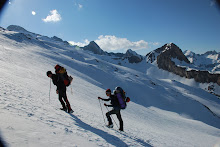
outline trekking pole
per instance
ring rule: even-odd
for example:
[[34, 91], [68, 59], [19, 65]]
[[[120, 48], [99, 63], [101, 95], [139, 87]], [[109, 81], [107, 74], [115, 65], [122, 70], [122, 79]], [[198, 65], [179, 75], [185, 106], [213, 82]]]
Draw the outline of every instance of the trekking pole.
[[50, 80], [50, 84], [49, 97], [49, 102], [50, 104], [50, 99], [51, 87], [51, 78]]
[[[114, 116], [111, 117], [111, 114], [110, 117], [112, 118], [117, 127], [119, 130], [119, 127], [113, 117]], [[109, 110], [106, 105], [107, 112], [108, 111], [109, 113]]]
[[103, 111], [101, 105], [100, 99], [99, 98], [100, 107], [101, 109], [104, 122], [105, 126], [106, 124], [104, 117]]

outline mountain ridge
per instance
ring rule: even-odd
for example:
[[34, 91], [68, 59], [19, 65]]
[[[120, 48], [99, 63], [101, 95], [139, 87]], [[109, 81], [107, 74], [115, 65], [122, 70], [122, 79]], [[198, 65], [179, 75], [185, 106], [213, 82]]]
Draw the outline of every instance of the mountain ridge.
[[[196, 54], [192, 52], [188, 51], [187, 51], [183, 53], [181, 49], [173, 43], [168, 43], [170, 44], [166, 44], [160, 48], [157, 49], [151, 52], [146, 55], [146, 61], [147, 63], [151, 63], [156, 62], [159, 68], [163, 69], [176, 74], [182, 77], [185, 77], [191, 79], [191, 78], [195, 79], [195, 81], [203, 83], [212, 83], [210, 82], [216, 83], [220, 86], [220, 74], [216, 73], [211, 73], [211, 71], [207, 70], [201, 70], [201, 63], [199, 69], [192, 61], [198, 60], [199, 58], [197, 55], [197, 59], [195, 58]], [[207, 64], [206, 68], [207, 67], [210, 67], [217, 71], [220, 70], [220, 60], [215, 64]], [[200, 60], [204, 60], [204, 59], [203, 55], [210, 56], [210, 54], [216, 53], [218, 52], [212, 51], [210, 51], [200, 56], [202, 56]], [[216, 59], [218, 59], [218, 54]]]
[[[116, 61], [117, 60], [126, 60], [130, 63], [140, 63], [144, 60], [148, 63], [152, 63], [157, 60], [158, 67], [181, 76], [184, 77], [190, 78], [194, 78], [197, 82], [202, 82], [202, 83], [206, 82], [210, 83], [211, 82], [218, 83], [220, 86], [220, 78], [218, 74], [219, 71], [220, 73], [220, 55], [215, 55], [217, 59], [217, 60], [211, 59], [213, 60], [204, 57], [205, 56], [210, 57], [211, 55], [209, 54], [215, 54], [218, 52], [214, 51], [209, 51], [201, 55], [197, 55], [191, 51], [192, 55], [191, 57], [189, 50], [187, 55], [187, 51], [183, 52], [182, 51], [178, 46], [173, 43], [168, 43], [159, 48], [154, 50], [150, 52], [144, 57], [129, 49], [127, 51], [125, 54], [121, 53], [109, 53], [100, 48], [95, 42], [96, 41], [91, 41], [89, 44], [83, 47], [80, 47], [80, 49], [87, 50], [92, 52], [95, 54], [102, 55], [115, 56]], [[20, 32], [23, 36], [28, 38], [29, 39], [33, 38], [35, 39], [39, 39], [48, 40], [49, 38], [38, 34], [32, 33], [19, 26], [13, 25], [11, 25], [7, 28], [10, 30]], [[70, 45], [67, 41], [63, 41], [62, 39], [55, 36], [50, 38], [64, 44], [68, 46], [70, 46]], [[199, 66], [197, 63], [200, 59], [202, 62], [205, 58], [207, 62], [208, 63], [204, 63], [204, 65], [199, 64]], [[165, 58], [158, 62], [158, 57], [161, 57], [161, 53]], [[18, 36], [18, 40], [22, 41], [21, 40], [23, 37]], [[218, 72], [216, 77], [216, 73], [209, 73], [214, 71]], [[168, 68], [168, 67], [173, 67], [169, 69]], [[207, 70], [209, 72], [204, 72]], [[185, 52], [186, 56], [184, 54]], [[190, 73], [188, 72], [191, 71]], [[205, 78], [208, 77], [210, 78]]]

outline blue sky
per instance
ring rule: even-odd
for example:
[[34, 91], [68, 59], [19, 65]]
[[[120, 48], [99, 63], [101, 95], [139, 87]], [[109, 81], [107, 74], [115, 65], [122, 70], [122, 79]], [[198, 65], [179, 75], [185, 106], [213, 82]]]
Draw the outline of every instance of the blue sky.
[[220, 51], [220, 12], [215, 1], [213, 0], [61, 0], [10, 0], [4, 10], [0, 20], [0, 26], [7, 28], [10, 24], [19, 25], [29, 31], [50, 37], [57, 36], [65, 40], [81, 46], [87, 45], [90, 41], [94, 41], [104, 50], [111, 52], [124, 52], [130, 48], [143, 55], [167, 43], [173, 42], [183, 50], [190, 50], [199, 53], [203, 53], [209, 50], [213, 50]]

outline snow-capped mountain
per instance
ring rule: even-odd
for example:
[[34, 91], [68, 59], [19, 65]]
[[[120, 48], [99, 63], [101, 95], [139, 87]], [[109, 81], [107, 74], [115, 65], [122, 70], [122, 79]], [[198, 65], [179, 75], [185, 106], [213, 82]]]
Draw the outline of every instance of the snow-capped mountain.
[[162, 53], [165, 54], [166, 57], [174, 59], [178, 59], [180, 61], [184, 61], [185, 63], [189, 63], [188, 59], [186, 58], [179, 47], [173, 43], [170, 43], [166, 44], [160, 48], [157, 49], [152, 51], [146, 55], [146, 62], [149, 63], [149, 62], [152, 63], [157, 60], [158, 55], [161, 55]]
[[[190, 56], [188, 60], [187, 58], [179, 47], [172, 43], [169, 44], [166, 44], [160, 48], [157, 49], [151, 52], [146, 55], [146, 59], [147, 63], [151, 63], [156, 62], [157, 66], [161, 69], [171, 72], [178, 75], [182, 77], [185, 77], [190, 79], [192, 78], [196, 81], [202, 83], [216, 83], [220, 86], [220, 74], [216, 73], [212, 73], [207, 70], [201, 70], [194, 64], [189, 62], [189, 60], [195, 61], [196, 58], [193, 60]], [[200, 61], [204, 62], [205, 63], [210, 65], [205, 67], [215, 66], [215, 64], [209, 64], [207, 57], [212, 58], [218, 59], [218, 55], [212, 55], [208, 54], [214, 52], [210, 52], [205, 55], [206, 56], [206, 60], [203, 59], [205, 58], [200, 57]], [[196, 55], [188, 51], [185, 55], [192, 55], [192, 57], [195, 57]]]
[[90, 51], [96, 54], [102, 55], [107, 54], [93, 41], [91, 41], [88, 45], [82, 48], [82, 49]]
[[12, 31], [17, 33], [13, 34], [14, 35], [18, 36], [14, 38], [16, 38], [16, 39], [21, 41], [27, 39], [34, 41], [34, 40], [39, 41], [43, 40], [46, 41], [51, 41], [51, 39], [56, 42], [58, 43], [58, 42], [63, 44], [69, 46], [69, 43], [66, 41], [64, 41], [60, 38], [56, 36], [51, 37], [51, 38], [46, 36], [42, 36], [42, 35], [30, 32], [23, 28], [19, 26], [15, 25], [11, 25], [7, 27], [7, 30]]
[[121, 53], [111, 53], [105, 52], [93, 41], [92, 41], [86, 46], [81, 48], [84, 50], [87, 50], [93, 52], [94, 54], [103, 55], [114, 56], [114, 59], [119, 60], [123, 60], [127, 59], [129, 63], [138, 63], [142, 61], [143, 59], [143, 57], [130, 49], [129, 48], [125, 54]]
[[[0, 127], [1, 136], [8, 146], [14, 147], [21, 146], [49, 146], [58, 147], [63, 146], [67, 147], [78, 146], [102, 146], [106, 147], [119, 146], [152, 147], [150, 146], [162, 147], [179, 146], [183, 147], [188, 146], [202, 147], [213, 146], [219, 146], [220, 126], [220, 99], [201, 89], [210, 85], [208, 83], [201, 84], [192, 79], [187, 79], [160, 69], [153, 64], [146, 64], [145, 60], [134, 64], [128, 62], [128, 59], [119, 59], [115, 60], [116, 56], [112, 55], [100, 55], [68, 45], [59, 40], [45, 36], [31, 34], [27, 37], [26, 33], [22, 32], [10, 31], [6, 29], [0, 29], [0, 62], [1, 66], [0, 75], [1, 88], [0, 99], [0, 116], [1, 120]], [[104, 106], [104, 102], [97, 99], [98, 96], [106, 98], [105, 90], [109, 88], [113, 90], [117, 86], [121, 86], [125, 91], [127, 96], [131, 97], [131, 102], [127, 103], [127, 108], [121, 112], [124, 123], [124, 132], [117, 131], [118, 121], [114, 115], [114, 129], [105, 128], [107, 121], [104, 114], [108, 111]], [[72, 84], [67, 89], [67, 94], [74, 113], [70, 114], [64, 112], [59, 109], [61, 106], [58, 100], [55, 87], [46, 75], [47, 70], [54, 71], [54, 65], [59, 64], [66, 68], [69, 75], [74, 78]], [[219, 85], [213, 84], [215, 87], [214, 91], [220, 91]]]
[[199, 70], [205, 70], [209, 71], [213, 73], [220, 73], [220, 52], [213, 51], [209, 51], [203, 54], [195, 54], [194, 52], [187, 50], [188, 51], [184, 51], [184, 55], [185, 55], [193, 66], [191, 67]]
[[[187, 67], [189, 71], [190, 69], [199, 70], [208, 71], [212, 73], [220, 73], [220, 53], [215, 51], [209, 51], [203, 54], [197, 54], [191, 51], [187, 50], [182, 53], [184, 54], [180, 53], [175, 55], [177, 57], [172, 57], [172, 61], [174, 61], [176, 65], [186, 67]], [[146, 62], [148, 63], [152, 63], [157, 60], [157, 56], [161, 54], [163, 52], [165, 52], [170, 49], [173, 49], [172, 53], [169, 53], [169, 55], [175, 54], [175, 50], [181, 50], [175, 44], [171, 43], [167, 44], [166, 44], [160, 48], [157, 49], [150, 52], [146, 55]], [[181, 62], [182, 60], [186, 62]], [[183, 59], [178, 59], [178, 58], [182, 58]]]
[[138, 63], [142, 61], [143, 59], [143, 57], [142, 56], [138, 54], [134, 51], [130, 49], [128, 49], [124, 56], [126, 58], [128, 58], [130, 64], [131, 63]]

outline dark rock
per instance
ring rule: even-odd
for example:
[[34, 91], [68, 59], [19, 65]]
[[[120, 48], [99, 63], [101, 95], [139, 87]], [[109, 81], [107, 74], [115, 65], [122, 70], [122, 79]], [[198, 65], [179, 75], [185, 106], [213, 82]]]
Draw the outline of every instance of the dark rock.
[[136, 51], [132, 51], [131, 49], [128, 49], [124, 56], [124, 57], [128, 59], [129, 63], [138, 63], [142, 61], [143, 59], [143, 57], [135, 52]]
[[88, 50], [94, 53], [95, 54], [97, 54], [102, 55], [106, 53], [93, 41], [92, 41], [89, 43], [90, 44], [82, 48], [84, 50]]
[[[180, 75], [178, 76], [189, 78], [189, 79], [194, 78], [196, 82], [205, 83], [211, 83], [209, 82], [217, 83], [219, 86], [220, 84], [220, 74], [212, 74], [207, 71], [203, 71], [195, 70], [186, 71], [186, 68], [175, 65], [175, 63], [170, 59], [172, 58], [176, 58], [180, 60], [181, 61], [185, 61], [186, 63], [190, 63], [183, 53], [182, 53], [181, 49], [174, 44], [168, 44], [154, 51], [157, 52], [159, 51], [160, 53], [157, 57], [157, 61], [158, 67], [164, 70], [166, 70], [175, 74]], [[149, 54], [148, 57], [152, 57], [154, 56]]]

